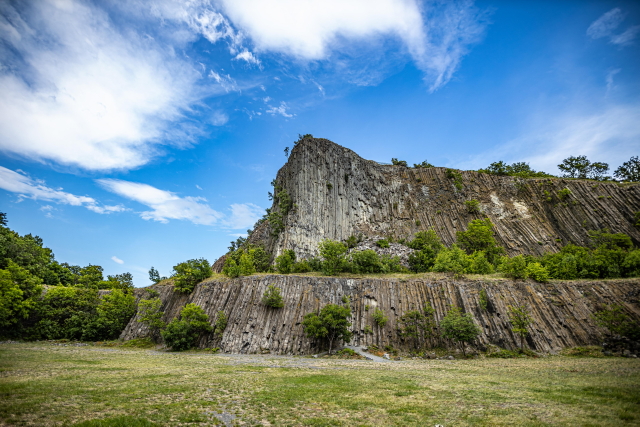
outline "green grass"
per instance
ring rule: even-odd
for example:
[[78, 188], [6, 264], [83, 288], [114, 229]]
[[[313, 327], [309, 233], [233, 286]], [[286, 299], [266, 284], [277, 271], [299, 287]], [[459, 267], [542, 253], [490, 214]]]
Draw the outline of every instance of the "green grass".
[[178, 353], [141, 349], [61, 346], [41, 343], [0, 344], [0, 425], [35, 425], [126, 426], [223, 425], [219, 415], [235, 416], [234, 425], [319, 426], [377, 426], [470, 425], [500, 426], [583, 425], [612, 426], [637, 425], [640, 419], [640, 359], [601, 357], [597, 358], [560, 356], [535, 358], [454, 360], [408, 360], [378, 364], [369, 361], [262, 356], [226, 356], [200, 352]]

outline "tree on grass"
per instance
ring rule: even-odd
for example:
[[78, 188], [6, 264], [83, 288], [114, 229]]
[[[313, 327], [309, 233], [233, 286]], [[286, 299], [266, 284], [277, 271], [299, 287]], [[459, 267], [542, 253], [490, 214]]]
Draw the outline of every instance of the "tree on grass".
[[208, 316], [203, 309], [195, 304], [191, 303], [184, 306], [180, 313], [179, 318], [172, 320], [162, 332], [162, 336], [169, 347], [177, 351], [187, 350], [195, 346], [199, 337], [202, 333], [211, 332], [213, 329], [209, 322]]
[[511, 323], [513, 332], [520, 337], [520, 350], [524, 351], [524, 341], [529, 333], [528, 329], [533, 320], [530, 315], [527, 307], [521, 303], [514, 306], [508, 306], [508, 310], [509, 322]]
[[415, 349], [423, 348], [425, 345], [427, 340], [431, 341], [435, 334], [435, 330], [436, 324], [434, 316], [435, 311], [431, 306], [429, 302], [425, 306], [423, 311], [417, 310], [408, 311], [401, 316], [400, 320], [402, 336], [413, 339]]
[[312, 338], [329, 340], [329, 355], [332, 351], [334, 342], [339, 340], [350, 341], [352, 333], [348, 328], [352, 325], [347, 320], [351, 315], [349, 307], [335, 304], [329, 304], [321, 309], [319, 313], [310, 313], [304, 316], [302, 324], [306, 335]]
[[464, 355], [466, 356], [465, 344], [470, 342], [477, 338], [481, 331], [481, 330], [475, 323], [473, 317], [470, 313], [463, 313], [461, 309], [457, 307], [452, 307], [447, 313], [440, 323], [443, 337], [460, 343]]

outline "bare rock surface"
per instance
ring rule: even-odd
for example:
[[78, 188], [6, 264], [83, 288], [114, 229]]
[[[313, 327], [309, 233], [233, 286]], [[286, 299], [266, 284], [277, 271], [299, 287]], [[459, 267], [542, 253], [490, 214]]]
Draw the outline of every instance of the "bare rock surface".
[[[504, 348], [514, 349], [519, 346], [519, 339], [511, 331], [508, 315], [508, 305], [525, 304], [530, 308], [533, 324], [527, 342], [529, 347], [537, 352], [554, 353], [565, 347], [602, 343], [604, 330], [595, 325], [592, 314], [607, 304], [621, 304], [632, 317], [640, 319], [640, 279], [563, 282], [544, 284], [503, 280], [455, 280], [446, 277], [438, 278], [397, 279], [385, 278], [344, 278], [285, 275], [256, 275], [235, 279], [205, 281], [198, 285], [191, 295], [175, 292], [171, 283], [152, 286], [158, 291], [163, 302], [164, 320], [169, 321], [177, 316], [184, 305], [194, 303], [203, 308], [212, 320], [219, 309], [224, 311], [230, 321], [220, 341], [211, 336], [202, 337], [199, 347], [219, 347], [226, 353], [314, 354], [321, 350], [319, 343], [306, 337], [301, 323], [305, 314], [317, 311], [327, 303], [342, 304], [343, 295], [351, 297], [352, 327], [354, 334], [350, 344], [357, 346], [377, 345], [381, 347], [390, 344], [397, 348], [406, 348], [407, 344], [398, 333], [399, 319], [407, 311], [421, 309], [428, 301], [435, 310], [436, 319], [441, 320], [452, 304], [472, 313], [482, 331], [476, 346], [494, 344]], [[285, 306], [280, 309], [268, 308], [260, 302], [268, 284], [281, 288]], [[128, 324], [120, 337], [126, 340], [148, 336], [146, 325], [137, 322], [137, 314]], [[372, 318], [374, 308], [380, 308], [390, 320], [384, 328], [376, 328]], [[480, 307], [479, 293], [483, 288], [489, 297], [486, 311]], [[138, 298], [145, 297], [145, 289], [137, 289]], [[372, 333], [365, 333], [365, 326], [371, 327]]]

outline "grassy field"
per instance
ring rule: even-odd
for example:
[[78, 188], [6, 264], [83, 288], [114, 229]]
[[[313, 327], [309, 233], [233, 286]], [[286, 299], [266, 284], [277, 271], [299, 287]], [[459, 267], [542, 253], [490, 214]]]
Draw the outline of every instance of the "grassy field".
[[141, 349], [131, 349], [39, 343], [0, 344], [0, 425], [78, 425], [85, 426], [223, 425], [358, 426], [510, 425], [527, 426], [549, 425], [614, 426], [640, 424], [640, 360], [617, 358], [580, 358], [557, 356], [535, 359], [415, 360], [381, 363], [360, 360], [343, 360], [261, 355], [218, 355], [202, 352], [175, 353]]

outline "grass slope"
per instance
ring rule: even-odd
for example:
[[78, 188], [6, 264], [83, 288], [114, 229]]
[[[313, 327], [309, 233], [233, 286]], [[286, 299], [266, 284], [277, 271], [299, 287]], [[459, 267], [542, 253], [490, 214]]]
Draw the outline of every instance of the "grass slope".
[[171, 353], [149, 350], [32, 343], [0, 344], [0, 425], [78, 425], [87, 426], [219, 425], [248, 425], [335, 426], [512, 425], [526, 426], [557, 425], [607, 426], [636, 425], [640, 420], [640, 360], [616, 358], [581, 358], [558, 356], [539, 359], [499, 359], [408, 361], [381, 363], [356, 360], [335, 360], [262, 355], [215, 355], [201, 352]]

